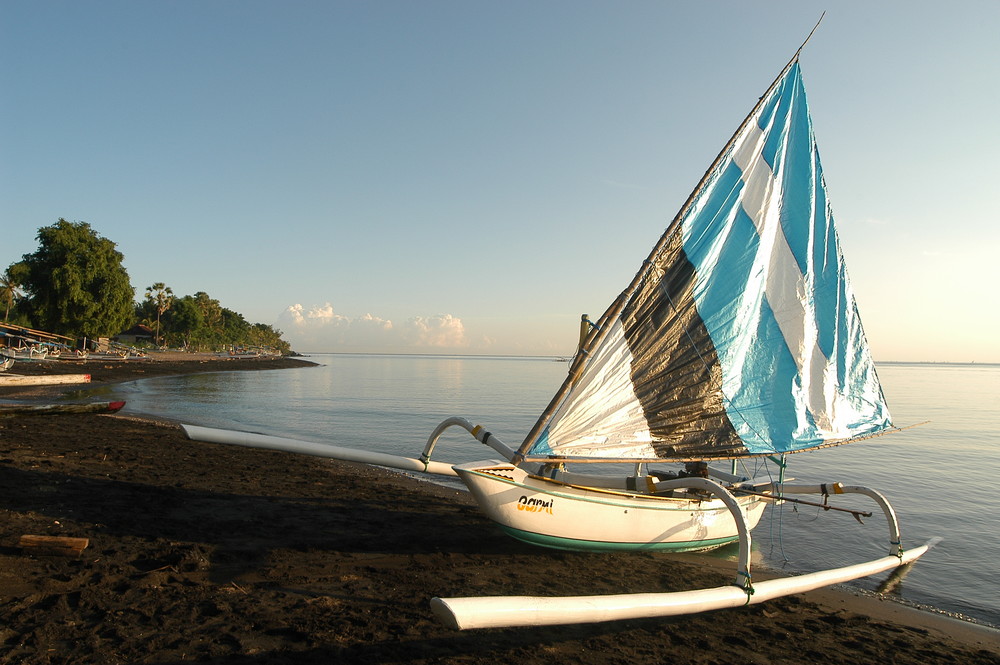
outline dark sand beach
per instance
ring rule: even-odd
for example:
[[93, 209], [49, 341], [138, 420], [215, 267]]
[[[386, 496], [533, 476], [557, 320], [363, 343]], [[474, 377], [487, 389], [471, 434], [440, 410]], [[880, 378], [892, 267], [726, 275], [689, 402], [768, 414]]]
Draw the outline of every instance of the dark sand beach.
[[[574, 626], [457, 632], [440, 625], [429, 612], [430, 597], [499, 594], [564, 595], [682, 590], [729, 583], [732, 572], [665, 555], [567, 553], [534, 548], [505, 537], [477, 511], [466, 494], [375, 468], [289, 454], [188, 441], [176, 425], [109, 415], [16, 416], [0, 422], [0, 663], [486, 663], [772, 664], [955, 663], [1000, 664], [1000, 633], [881, 600], [840, 591], [824, 591], [743, 608], [691, 616]], [[20, 363], [12, 371], [90, 373], [95, 385], [158, 375], [205, 371], [285, 368], [305, 364], [293, 359], [222, 361], [206, 358], [115, 363]], [[24, 534], [88, 538], [89, 546], [78, 556], [38, 555], [17, 546]], [[0, 388], [0, 399], [43, 399], [67, 388]]]

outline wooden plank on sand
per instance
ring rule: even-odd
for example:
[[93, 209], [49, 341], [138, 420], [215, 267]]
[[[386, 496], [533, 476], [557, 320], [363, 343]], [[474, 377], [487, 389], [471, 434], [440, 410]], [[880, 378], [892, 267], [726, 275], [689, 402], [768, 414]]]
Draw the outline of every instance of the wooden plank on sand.
[[0, 376], [0, 387], [5, 386], [51, 385], [85, 383], [91, 382], [91, 374], [72, 374], [40, 376], [20, 375], [4, 374]]
[[32, 535], [25, 534], [20, 537], [19, 546], [24, 552], [45, 555], [78, 556], [89, 544], [89, 539], [85, 538], [52, 536]]

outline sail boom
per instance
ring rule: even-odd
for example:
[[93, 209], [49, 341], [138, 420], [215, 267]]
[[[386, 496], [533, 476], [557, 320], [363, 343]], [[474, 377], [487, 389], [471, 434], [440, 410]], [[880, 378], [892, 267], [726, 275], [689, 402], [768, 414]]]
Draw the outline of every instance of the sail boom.
[[678, 463], [702, 461], [720, 461], [738, 459], [769, 458], [775, 455], [784, 455], [809, 452], [861, 442], [900, 432], [927, 423], [918, 423], [904, 427], [891, 427], [875, 433], [863, 436], [826, 442], [809, 448], [783, 451], [778, 450], [749, 453], [737, 455], [718, 454], [714, 455], [710, 453], [691, 456], [646, 457], [606, 457], [559, 455], [525, 455], [523, 459], [524, 463], [545, 464], [629, 464]]

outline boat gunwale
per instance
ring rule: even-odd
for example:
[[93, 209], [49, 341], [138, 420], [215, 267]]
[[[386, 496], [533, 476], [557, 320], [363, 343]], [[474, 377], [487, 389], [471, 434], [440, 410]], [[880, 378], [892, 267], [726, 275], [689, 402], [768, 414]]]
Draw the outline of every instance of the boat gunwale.
[[[528, 478], [571, 489], [598, 494], [604, 494], [636, 500], [648, 500], [655, 502], [699, 504], [693, 507], [670, 506], [662, 505], [649, 507], [659, 510], [696, 510], [702, 512], [731, 511], [720, 498], [709, 498], [705, 499], [672, 497], [638, 493], [625, 490], [578, 485], [524, 472]], [[513, 479], [490, 473], [484, 470], [466, 468], [461, 471], [500, 481], [507, 484], [525, 488], [545, 494], [566, 499], [609, 505], [622, 505], [609, 500], [603, 501], [596, 498], [575, 496], [543, 488], [531, 486]], [[770, 499], [753, 495], [736, 496], [746, 504], [746, 508]], [[701, 504], [711, 504], [720, 503], [717, 507], [701, 507]], [[518, 468], [513, 465], [504, 465], [511, 469]]]

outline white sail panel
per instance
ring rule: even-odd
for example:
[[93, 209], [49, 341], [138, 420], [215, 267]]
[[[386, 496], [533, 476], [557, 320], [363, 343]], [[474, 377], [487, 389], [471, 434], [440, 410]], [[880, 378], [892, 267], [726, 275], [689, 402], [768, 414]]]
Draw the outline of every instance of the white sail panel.
[[631, 373], [632, 358], [620, 321], [615, 318], [607, 339], [591, 362], [589, 369], [580, 379], [570, 397], [558, 409], [535, 454], [552, 453], [554, 444], [561, 456], [600, 457], [631, 459], [656, 457], [650, 445], [651, 437], [642, 407], [633, 389]]
[[[731, 420], [751, 452], [787, 452], [872, 434], [889, 426], [889, 418], [861, 326], [833, 225], [799, 71], [795, 64], [718, 169], [725, 175], [707, 186], [684, 223], [684, 251], [696, 273], [695, 301], [715, 344], [723, 374], [723, 390]], [[719, 274], [746, 274], [745, 283], [735, 292], [719, 286]]]
[[[834, 375], [828, 372], [830, 360], [820, 347], [813, 303], [809, 297], [809, 276], [802, 273], [781, 228], [780, 220], [783, 198], [782, 183], [763, 155], [765, 132], [754, 123], [747, 130], [733, 152], [733, 162], [742, 172], [741, 179], [745, 186], [740, 206], [752, 221], [760, 239], [757, 273], [764, 275], [764, 294], [784, 339], [790, 349], [800, 375], [805, 376], [804, 408], [811, 416], [819, 430], [832, 433], [831, 425], [834, 420], [838, 401]], [[786, 131], [788, 127], [777, 127], [771, 131]]]

